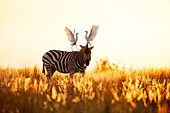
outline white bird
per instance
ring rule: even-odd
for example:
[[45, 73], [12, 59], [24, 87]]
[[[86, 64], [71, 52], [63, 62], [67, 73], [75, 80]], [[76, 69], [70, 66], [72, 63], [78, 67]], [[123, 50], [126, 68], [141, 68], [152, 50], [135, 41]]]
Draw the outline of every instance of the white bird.
[[89, 36], [87, 38], [88, 32], [89, 31], [85, 31], [86, 33], [85, 38], [87, 41], [87, 43], [91, 45], [90, 41], [93, 41], [94, 37], [95, 38], [98, 31], [98, 24], [97, 26], [93, 25], [92, 26]]
[[75, 36], [75, 28], [74, 30], [74, 34], [69, 30], [67, 26], [65, 27], [65, 31], [68, 37], [68, 39], [71, 43], [72, 49], [73, 52], [73, 46], [76, 45], [76, 47], [79, 51], [79, 49], [77, 48], [77, 44], [76, 44], [78, 39], [78, 34], [80, 33], [76, 33], [76, 39]]

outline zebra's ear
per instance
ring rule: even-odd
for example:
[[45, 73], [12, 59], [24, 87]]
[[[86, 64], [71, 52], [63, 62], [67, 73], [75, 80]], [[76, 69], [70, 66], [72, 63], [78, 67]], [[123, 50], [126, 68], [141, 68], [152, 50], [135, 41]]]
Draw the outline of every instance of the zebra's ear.
[[82, 48], [84, 48], [84, 46], [80, 45], [78, 45]]
[[93, 46], [89, 48], [91, 50], [95, 47]]
[[85, 47], [84, 45], [84, 48], [88, 50], [88, 42]]
[[86, 45], [87, 49], [88, 47], [88, 42]]

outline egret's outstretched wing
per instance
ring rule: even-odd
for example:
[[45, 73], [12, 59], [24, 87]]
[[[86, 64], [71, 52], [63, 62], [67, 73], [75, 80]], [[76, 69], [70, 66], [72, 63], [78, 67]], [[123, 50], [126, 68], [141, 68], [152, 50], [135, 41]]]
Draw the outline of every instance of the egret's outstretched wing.
[[98, 31], [98, 26], [93, 25], [90, 32], [88, 39], [90, 41], [91, 41], [95, 38]]
[[68, 39], [71, 43], [75, 43], [76, 41], [76, 40], [73, 33], [67, 28], [69, 27], [65, 27], [65, 31], [68, 37]]

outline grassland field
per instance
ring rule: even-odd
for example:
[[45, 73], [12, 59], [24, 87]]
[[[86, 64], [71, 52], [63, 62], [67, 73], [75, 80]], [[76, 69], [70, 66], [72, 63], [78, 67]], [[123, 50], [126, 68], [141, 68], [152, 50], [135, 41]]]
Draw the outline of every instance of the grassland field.
[[5, 113], [9, 112], [10, 113], [64, 113], [170, 113], [170, 68], [152, 68], [138, 69], [134, 70], [131, 68], [118, 68], [119, 66], [115, 64], [111, 64], [107, 59], [102, 59], [96, 62], [96, 67], [91, 71], [86, 73], [83, 78], [79, 73], [75, 74], [73, 79], [70, 78], [68, 74], [63, 74], [56, 72], [53, 76], [51, 81], [47, 81], [46, 76], [41, 72], [43, 71], [39, 69], [35, 66], [33, 69], [25, 67], [17, 69], [8, 67], [6, 68], [0, 68], [0, 112]]

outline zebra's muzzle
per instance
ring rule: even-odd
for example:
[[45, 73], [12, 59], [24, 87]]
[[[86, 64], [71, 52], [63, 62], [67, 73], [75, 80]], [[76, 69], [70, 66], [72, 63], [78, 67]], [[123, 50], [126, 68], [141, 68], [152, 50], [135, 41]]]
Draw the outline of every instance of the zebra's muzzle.
[[90, 60], [87, 59], [86, 62], [87, 67], [88, 66], [90, 61]]

